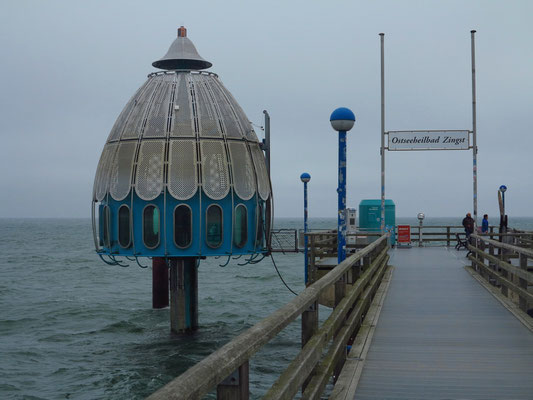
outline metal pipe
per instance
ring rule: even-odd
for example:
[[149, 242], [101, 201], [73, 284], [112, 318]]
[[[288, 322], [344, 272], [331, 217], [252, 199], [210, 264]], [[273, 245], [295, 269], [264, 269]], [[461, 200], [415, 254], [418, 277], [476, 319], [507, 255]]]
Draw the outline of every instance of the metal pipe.
[[385, 98], [384, 75], [384, 33], [380, 33], [381, 51], [381, 147], [380, 151], [381, 155], [381, 233], [384, 233], [385, 229]]
[[270, 178], [270, 117], [266, 109], [263, 112], [265, 116], [265, 151], [266, 161], [267, 171]]
[[305, 282], [307, 285], [308, 279], [308, 239], [307, 235], [308, 227], [308, 201], [307, 182], [304, 181], [304, 251], [305, 273]]
[[346, 201], [346, 140], [347, 132], [342, 130], [338, 132], [339, 136], [339, 154], [338, 177], [338, 190], [337, 188], [338, 196], [338, 247], [338, 263], [340, 263], [346, 259], [346, 223], [345, 219]]
[[423, 245], [423, 234], [422, 232], [423, 222], [421, 218], [419, 221], [419, 247], [422, 247]]
[[152, 308], [157, 309], [164, 308], [169, 306], [169, 278], [168, 271], [169, 269], [165, 258], [161, 257], [152, 257]]
[[472, 105], [473, 147], [473, 201], [474, 223], [477, 227], [477, 150], [477, 137], [476, 114], [476, 91], [475, 68], [475, 35], [476, 31], [472, 29], [471, 34], [471, 49], [472, 71]]

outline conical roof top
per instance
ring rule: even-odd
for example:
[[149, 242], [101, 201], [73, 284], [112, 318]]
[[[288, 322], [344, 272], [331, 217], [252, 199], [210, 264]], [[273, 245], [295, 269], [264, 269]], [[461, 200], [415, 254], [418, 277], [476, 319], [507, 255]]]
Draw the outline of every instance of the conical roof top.
[[154, 67], [167, 70], [183, 69], [192, 70], [198, 70], [210, 68], [212, 64], [201, 57], [198, 53], [193, 43], [187, 36], [187, 30], [182, 25], [178, 30], [178, 36], [171, 45], [164, 57], [152, 63]]

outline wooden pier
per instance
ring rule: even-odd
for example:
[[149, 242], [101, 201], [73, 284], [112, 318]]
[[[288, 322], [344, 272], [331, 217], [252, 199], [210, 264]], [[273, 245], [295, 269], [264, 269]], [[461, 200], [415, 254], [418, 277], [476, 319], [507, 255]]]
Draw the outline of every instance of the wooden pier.
[[[301, 350], [263, 397], [267, 399], [292, 399], [297, 395], [305, 399], [357, 399], [498, 398], [531, 399], [533, 395], [533, 259], [532, 232], [513, 232], [505, 236], [493, 232], [489, 235], [473, 235], [468, 250], [456, 251], [451, 228], [445, 227], [441, 230], [444, 246], [389, 249], [388, 234], [379, 237], [369, 244], [354, 243], [348, 258], [337, 266], [322, 266], [316, 261], [334, 256], [336, 245], [329, 232], [310, 234], [309, 258], [315, 261], [309, 264], [309, 286], [290, 302], [197, 364], [149, 397], [153, 399], [198, 399], [216, 390], [218, 399], [247, 399], [254, 389], [249, 387], [248, 372], [253, 366], [253, 355], [292, 321], [301, 319]], [[323, 324], [319, 326], [318, 313], [327, 296], [333, 311]]]

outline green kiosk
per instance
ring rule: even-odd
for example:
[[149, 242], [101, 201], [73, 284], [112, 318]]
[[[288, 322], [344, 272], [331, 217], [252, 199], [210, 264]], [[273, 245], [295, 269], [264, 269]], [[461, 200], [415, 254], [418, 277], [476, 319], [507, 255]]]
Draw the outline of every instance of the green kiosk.
[[[359, 205], [359, 231], [379, 232], [381, 227], [381, 199], [367, 199], [361, 201]], [[385, 229], [391, 231], [391, 236], [390, 240], [391, 246], [395, 246], [395, 205], [393, 201], [389, 199], [385, 199]]]

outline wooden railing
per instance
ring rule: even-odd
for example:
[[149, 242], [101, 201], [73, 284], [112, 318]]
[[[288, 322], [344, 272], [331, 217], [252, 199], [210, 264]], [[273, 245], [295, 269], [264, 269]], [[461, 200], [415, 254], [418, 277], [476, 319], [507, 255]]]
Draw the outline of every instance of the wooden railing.
[[[413, 244], [420, 245], [420, 237], [422, 237], [422, 244], [437, 246], [455, 246], [457, 243], [456, 233], [460, 235], [461, 239], [465, 239], [465, 231], [463, 226], [456, 225], [452, 226], [446, 225], [424, 225], [421, 227], [418, 225], [411, 225], [411, 240]], [[485, 235], [494, 236], [499, 236], [498, 232], [499, 228], [495, 226], [489, 226], [489, 232]]]
[[[420, 245], [420, 237], [422, 237], [422, 245], [428, 246], [455, 246], [457, 243], [457, 233], [463, 241], [465, 238], [464, 226], [453, 225], [423, 225], [422, 228], [418, 225], [411, 225], [411, 244], [416, 245]], [[309, 257], [309, 265], [313, 265], [313, 257], [320, 259], [328, 257], [332, 257], [336, 255], [336, 245], [337, 235], [336, 230], [327, 230], [323, 231], [306, 233], [309, 239], [309, 249], [314, 249], [314, 254], [308, 253]], [[380, 232], [368, 231], [357, 231], [357, 233], [347, 233], [347, 250], [362, 248], [368, 243], [361, 240], [362, 238], [366, 238], [370, 241], [382, 235]], [[489, 231], [486, 235], [492, 238], [501, 236], [500, 235], [498, 226], [490, 226]], [[528, 241], [533, 246], [533, 235], [527, 237], [523, 234], [525, 243]], [[350, 244], [350, 238], [355, 238], [355, 244]], [[516, 233], [509, 233], [510, 236]], [[398, 237], [396, 231], [396, 238]]]
[[[470, 253], [469, 258], [472, 262], [472, 266], [486, 281], [495, 286], [501, 287], [501, 294], [517, 305], [519, 309], [533, 317], [533, 294], [529, 289], [533, 284], [533, 250], [531, 250], [531, 240], [527, 238], [533, 236], [532, 232], [510, 232], [501, 236], [512, 240], [513, 244], [505, 243], [490, 239], [483, 235], [472, 234], [469, 246]], [[513, 265], [513, 261], [518, 265]]]
[[[290, 323], [301, 315], [302, 327], [302, 349], [266, 394], [265, 399], [280, 399], [291, 398], [302, 389], [304, 398], [319, 399], [334, 371], [342, 365], [346, 356], [347, 343], [354, 339], [366, 312], [387, 268], [388, 256], [387, 234], [349, 257], [320, 279], [310, 285], [290, 302], [237, 337], [150, 396], [150, 400], [173, 399], [198, 399], [216, 388], [218, 399], [247, 399], [249, 391], [249, 365], [251, 357]], [[318, 320], [318, 296], [333, 285], [335, 292], [335, 308], [325, 322], [320, 327]]]

